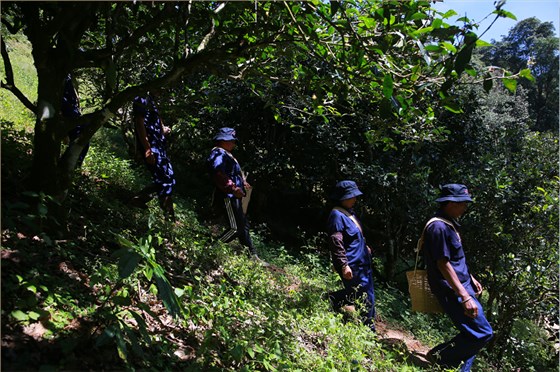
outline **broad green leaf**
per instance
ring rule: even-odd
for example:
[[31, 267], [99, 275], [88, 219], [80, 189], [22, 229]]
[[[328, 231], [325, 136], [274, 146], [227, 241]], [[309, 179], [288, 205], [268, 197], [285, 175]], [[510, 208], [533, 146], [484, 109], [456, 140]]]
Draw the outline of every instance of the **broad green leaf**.
[[463, 112], [460, 106], [456, 102], [449, 99], [445, 99], [443, 103], [444, 108], [449, 111], [456, 114], [461, 113]]
[[12, 317], [19, 321], [25, 321], [29, 319], [29, 316], [22, 311], [20, 310], [16, 310], [11, 313], [11, 315]]
[[458, 15], [459, 14], [455, 11], [451, 9], [452, 10], [448, 10], [444, 15], [443, 13], [442, 18], [450, 18], [450, 17]]
[[40, 314], [36, 312], [32, 311], [31, 310], [28, 314], [29, 318], [33, 320], [38, 320], [40, 318]]
[[457, 48], [451, 43], [447, 42], [443, 42], [439, 44], [445, 49], [452, 53], [456, 53], [457, 52]]
[[411, 20], [415, 20], [426, 19], [428, 16], [424, 13], [417, 12], [411, 16]]
[[180, 304], [178, 299], [172, 287], [169, 282], [165, 276], [162, 268], [158, 265], [157, 267], [154, 267], [154, 274], [158, 292], [159, 296], [167, 309], [174, 318], [180, 314]]
[[506, 78], [502, 79], [503, 84], [511, 93], [515, 93], [516, 92], [517, 84], [517, 80], [515, 79], [511, 79]]
[[519, 72], [519, 76], [527, 79], [533, 82], [536, 80], [532, 74], [530, 69], [524, 69], [520, 71]]
[[503, 10], [496, 10], [491, 13], [496, 14], [497, 14], [501, 17], [505, 18], [509, 18], [516, 21], [517, 19], [517, 18], [513, 13]]
[[137, 253], [133, 251], [129, 251], [120, 258], [118, 265], [119, 277], [122, 279], [126, 278], [132, 274], [138, 265], [142, 257]]
[[383, 93], [386, 98], [389, 99], [392, 97], [393, 93], [393, 80], [391, 76], [392, 75], [387, 74], [384, 76], [383, 85]]
[[126, 342], [120, 330], [117, 330], [117, 332], [115, 332], [115, 336], [116, 340], [118, 354], [119, 356], [122, 360], [126, 361], [128, 357], [128, 353], [127, 349]]
[[470, 61], [472, 55], [473, 47], [474, 49], [474, 44], [466, 44], [458, 53], [455, 62], [455, 69], [459, 75], [463, 72], [465, 68]]
[[433, 29], [433, 27], [427, 27], [416, 30], [411, 34], [414, 36], [418, 36], [427, 33], [431, 32]]
[[430, 44], [432, 45], [425, 45], [425, 47], [424, 47], [427, 51], [434, 52], [438, 52], [438, 53], [442, 51], [442, 47], [438, 46], [440, 45], [436, 45]]
[[477, 75], [477, 71], [473, 68], [471, 67], [473, 66], [469, 66], [465, 68], [465, 72], [469, 75], [473, 77], [476, 77]]

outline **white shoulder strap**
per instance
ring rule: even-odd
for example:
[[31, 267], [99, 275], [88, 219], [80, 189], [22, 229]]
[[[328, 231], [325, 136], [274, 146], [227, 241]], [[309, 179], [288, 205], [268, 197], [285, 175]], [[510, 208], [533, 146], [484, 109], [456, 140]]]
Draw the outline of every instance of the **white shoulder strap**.
[[421, 249], [422, 251], [424, 240], [424, 235], [427, 228], [430, 224], [436, 221], [439, 221], [444, 223], [449, 226], [454, 230], [460, 242], [461, 240], [460, 235], [459, 233], [452, 222], [446, 219], [438, 217], [433, 217], [427, 222], [417, 243], [416, 250], [416, 254], [415, 271], [417, 266], [419, 258], [419, 253]]
[[460, 240], [460, 236], [453, 223], [450, 221], [446, 219], [438, 217], [432, 217], [426, 224], [422, 232], [420, 239], [419, 239], [417, 244], [416, 251], [419, 252], [422, 248], [424, 239], [424, 235], [427, 228], [430, 224], [436, 221], [439, 221], [444, 223], [452, 228], [455, 232]]

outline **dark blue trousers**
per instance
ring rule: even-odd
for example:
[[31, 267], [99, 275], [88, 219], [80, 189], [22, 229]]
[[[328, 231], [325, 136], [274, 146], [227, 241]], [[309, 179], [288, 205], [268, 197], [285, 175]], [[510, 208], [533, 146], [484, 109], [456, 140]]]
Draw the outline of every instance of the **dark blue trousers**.
[[249, 223], [243, 211], [241, 199], [233, 197], [232, 198], [225, 196], [223, 200], [222, 210], [227, 219], [228, 227], [218, 238], [221, 241], [227, 243], [238, 237], [240, 243], [249, 249], [249, 253], [252, 255], [256, 255], [256, 250], [253, 245], [249, 232]]
[[374, 322], [375, 314], [375, 300], [373, 278], [373, 272], [371, 266], [358, 266], [354, 267], [350, 266], [354, 277], [350, 280], [346, 280], [341, 277], [345, 289], [329, 293], [330, 300], [336, 311], [345, 305], [356, 305], [359, 309], [361, 318], [363, 323], [375, 332], [375, 326]]
[[493, 331], [491, 326], [485, 316], [481, 305], [474, 295], [474, 291], [471, 285], [466, 285], [465, 288], [475, 302], [478, 307], [478, 316], [474, 319], [465, 315], [461, 299], [451, 290], [436, 295], [444, 310], [460, 333], [452, 339], [437, 346], [430, 351], [439, 365], [444, 367], [457, 368], [462, 362], [461, 371], [469, 372], [476, 355], [493, 337]]

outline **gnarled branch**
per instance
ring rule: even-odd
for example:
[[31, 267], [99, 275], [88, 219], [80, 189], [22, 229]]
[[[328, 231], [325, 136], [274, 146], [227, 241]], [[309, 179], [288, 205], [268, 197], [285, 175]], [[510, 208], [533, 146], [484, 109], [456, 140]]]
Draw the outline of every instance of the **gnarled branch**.
[[4, 61], [4, 64], [6, 76], [6, 82], [0, 80], [0, 87], [8, 90], [14, 94], [20, 101], [26, 107], [34, 113], [37, 111], [37, 107], [17, 88], [15, 84], [13, 70], [9, 56], [4, 39], [3, 37], [1, 40], [1, 54]]

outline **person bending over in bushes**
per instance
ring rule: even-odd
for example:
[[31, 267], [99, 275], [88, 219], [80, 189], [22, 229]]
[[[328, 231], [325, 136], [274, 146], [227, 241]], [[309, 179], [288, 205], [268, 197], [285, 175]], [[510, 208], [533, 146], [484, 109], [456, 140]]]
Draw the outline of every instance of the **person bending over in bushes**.
[[135, 124], [135, 128], [137, 147], [140, 151], [141, 157], [152, 175], [152, 183], [139, 192], [132, 200], [131, 204], [140, 207], [146, 207], [146, 203], [150, 201], [153, 193], [157, 193], [160, 206], [166, 215], [174, 220], [174, 210], [172, 198], [173, 188], [176, 182], [171, 162], [167, 154], [167, 150], [166, 135], [170, 134], [170, 129], [164, 125], [156, 106], [155, 99], [158, 93], [154, 91], [149, 93], [146, 97], [135, 97], [133, 105], [133, 115]]
[[[74, 119], [81, 116], [79, 96], [73, 82], [72, 74], [69, 73], [65, 78], [64, 85], [63, 96], [61, 104], [61, 112], [64, 117]], [[87, 125], [79, 125], [68, 132], [68, 137], [69, 143], [74, 142], [80, 135], [83, 130]], [[81, 167], [89, 149], [90, 145], [88, 141], [79, 155], [76, 165], [77, 168]]]
[[375, 301], [371, 253], [371, 249], [366, 243], [361, 224], [355, 215], [352, 209], [357, 199], [362, 194], [354, 181], [346, 180], [337, 183], [331, 197], [338, 205], [331, 210], [327, 223], [328, 241], [334, 268], [341, 278], [345, 289], [329, 293], [329, 299], [334, 309], [338, 310], [347, 305], [357, 305], [361, 308], [360, 313], [363, 323], [375, 332], [374, 318], [375, 314]]
[[460, 333], [452, 339], [437, 346], [428, 352], [428, 360], [447, 368], [458, 368], [461, 364], [461, 371], [465, 372], [469, 371], [476, 355], [490, 340], [493, 336], [492, 328], [485, 316], [481, 305], [478, 299], [483, 289], [480, 283], [470, 274], [458, 229], [460, 226], [457, 221], [466, 211], [468, 203], [473, 201], [466, 186], [461, 184], [448, 184], [441, 187], [441, 195], [436, 200], [439, 204], [439, 209], [434, 216], [445, 221], [436, 220], [427, 226], [424, 237], [424, 252], [430, 287], [445, 312], [450, 318]]

